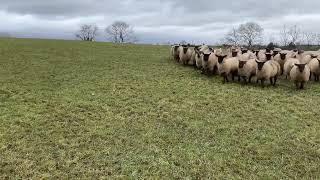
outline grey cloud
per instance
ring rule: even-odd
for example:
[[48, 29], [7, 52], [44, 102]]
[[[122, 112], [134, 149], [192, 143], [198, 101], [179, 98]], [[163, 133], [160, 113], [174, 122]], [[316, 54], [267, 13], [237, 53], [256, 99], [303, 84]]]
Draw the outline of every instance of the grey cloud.
[[253, 0], [223, 1], [219, 0], [201, 0], [197, 1], [191, 0], [84, 0], [30, 0], [26, 1], [16, 0], [1, 0], [0, 15], [0, 20], [7, 25], [0, 28], [1, 33], [8, 31], [20, 37], [63, 38], [73, 39], [74, 32], [80, 24], [87, 23], [96, 23], [100, 28], [100, 39], [104, 40], [103, 29], [114, 20], [124, 20], [131, 24], [135, 27], [137, 34], [142, 42], [169, 42], [183, 40], [205, 42], [217, 42], [229, 29], [247, 21], [255, 21], [261, 24], [265, 30], [266, 36], [274, 36], [284, 24], [301, 24], [304, 30], [309, 31], [320, 31], [320, 25], [318, 25], [318, 21], [320, 13], [316, 7], [320, 7], [320, 1], [308, 0], [303, 1], [297, 0], [270, 0], [265, 2]]

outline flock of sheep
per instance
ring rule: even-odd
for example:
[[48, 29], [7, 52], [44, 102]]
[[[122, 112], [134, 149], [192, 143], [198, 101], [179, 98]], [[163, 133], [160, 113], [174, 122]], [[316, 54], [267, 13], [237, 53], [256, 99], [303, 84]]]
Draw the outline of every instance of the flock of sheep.
[[272, 50], [268, 49], [256, 50], [249, 50], [245, 48], [230, 48], [224, 52], [222, 49], [213, 49], [206, 45], [199, 46], [185, 45], [173, 45], [170, 52], [173, 59], [182, 64], [187, 65], [194, 66], [202, 70], [202, 74], [213, 75], [221, 75], [223, 78], [223, 82], [229, 82], [229, 77], [231, 77], [234, 82], [236, 76], [240, 82], [242, 78], [245, 83], [251, 83], [251, 79], [255, 77], [257, 83], [261, 82], [261, 86], [265, 87], [264, 81], [270, 81], [271, 85], [275, 86], [279, 76], [284, 75], [295, 83], [297, 89], [304, 89], [304, 85], [310, 80], [313, 74], [315, 81], [319, 81], [320, 71], [320, 60], [318, 56], [320, 57], [320, 51], [284, 50], [277, 48]]

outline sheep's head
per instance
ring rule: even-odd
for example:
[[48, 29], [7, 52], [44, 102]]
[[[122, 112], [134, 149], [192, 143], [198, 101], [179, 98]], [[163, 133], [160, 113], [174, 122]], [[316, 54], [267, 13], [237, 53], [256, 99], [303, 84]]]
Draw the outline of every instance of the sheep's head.
[[212, 54], [210, 53], [208, 54], [203, 54], [203, 60], [206, 62], [208, 62], [209, 58], [209, 56]]
[[218, 62], [219, 64], [223, 63], [224, 59], [228, 56], [226, 55], [216, 55], [218, 58]]
[[253, 51], [256, 55], [257, 57], [259, 53], [259, 50], [253, 50]]
[[247, 49], [243, 49], [241, 52], [243, 53], [241, 54], [244, 54], [248, 52], [248, 50]]
[[183, 51], [185, 55], [186, 54], [188, 50], [188, 47], [183, 47]]
[[237, 51], [232, 51], [232, 57], [237, 57], [238, 53]]
[[273, 54], [269, 53], [264, 54], [266, 55], [267, 61], [271, 60], [272, 55]]
[[301, 73], [304, 71], [306, 64], [295, 64], [295, 67], [296, 65]]
[[318, 57], [318, 55], [311, 55], [311, 58], [314, 59]]
[[266, 62], [261, 62], [256, 60], [257, 66], [258, 66], [258, 70], [261, 71], [263, 67]]
[[266, 53], [270, 53], [271, 51], [268, 47], [266, 50]]
[[279, 52], [278, 51], [274, 51], [273, 54], [273, 56], [276, 56]]
[[240, 69], [244, 67], [244, 65], [248, 62], [246, 61], [239, 61], [239, 67]]
[[177, 51], [179, 47], [180, 46], [176, 45], [174, 47], [174, 51]]
[[293, 52], [298, 52], [298, 49], [294, 49]]
[[286, 55], [288, 54], [284, 53], [280, 53], [280, 56], [281, 60], [285, 60], [286, 59]]

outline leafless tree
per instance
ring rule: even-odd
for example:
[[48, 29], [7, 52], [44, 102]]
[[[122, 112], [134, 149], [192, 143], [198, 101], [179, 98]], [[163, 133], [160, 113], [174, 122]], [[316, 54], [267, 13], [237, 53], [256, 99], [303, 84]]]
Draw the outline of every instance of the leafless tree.
[[106, 30], [107, 35], [110, 39], [111, 40], [116, 43], [135, 42], [137, 41], [136, 36], [135, 38], [133, 27], [128, 24], [128, 23], [121, 21], [116, 21], [106, 28], [105, 32]]
[[234, 28], [228, 32], [225, 36], [225, 40], [226, 44], [228, 44], [234, 46], [238, 46], [240, 45], [240, 41], [241, 39], [237, 29], [235, 28]]
[[300, 40], [301, 36], [301, 32], [300, 28], [296, 25], [294, 25], [291, 27], [290, 28], [288, 32], [288, 34], [290, 38], [290, 42], [294, 44], [295, 44]]
[[83, 41], [94, 41], [97, 35], [98, 31], [98, 27], [95, 25], [94, 25], [85, 24], [80, 26], [80, 29], [75, 35], [77, 38]]
[[261, 40], [263, 31], [263, 28], [258, 24], [254, 22], [247, 22], [249, 23], [241, 24], [240, 26], [237, 31], [238, 31], [239, 36], [244, 44], [246, 44], [250, 49], [254, 43], [258, 43], [259, 40]]
[[317, 36], [316, 35], [315, 33], [309, 32], [304, 32], [302, 35], [303, 38], [302, 38], [304, 42], [303, 43], [309, 46], [314, 44], [315, 41]]
[[280, 39], [281, 43], [283, 46], [287, 46], [289, 43], [289, 37], [288, 30], [286, 26], [287, 25], [283, 25], [283, 28], [280, 32]]
[[315, 37], [315, 41], [318, 46], [320, 46], [320, 33], [316, 33]]

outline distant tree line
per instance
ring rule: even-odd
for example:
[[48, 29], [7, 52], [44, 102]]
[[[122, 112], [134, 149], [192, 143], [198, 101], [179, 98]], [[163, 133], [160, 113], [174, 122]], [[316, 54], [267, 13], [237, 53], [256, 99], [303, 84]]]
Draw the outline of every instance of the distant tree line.
[[[123, 21], [116, 21], [104, 29], [104, 31], [107, 39], [115, 43], [132, 43], [137, 41], [133, 27], [127, 23]], [[89, 24], [84, 24], [82, 25], [81, 25], [79, 30], [75, 34], [76, 38], [83, 41], [95, 41], [99, 33], [99, 29], [97, 25]]]
[[[282, 47], [288, 49], [294, 49], [298, 47], [305, 47], [316, 46], [317, 49], [320, 44], [320, 33], [312, 32], [305, 32], [297, 25], [290, 25], [292, 26], [283, 25], [282, 29], [274, 36], [278, 36], [278, 41], [272, 37], [267, 47]], [[250, 48], [254, 46], [258, 47], [262, 46], [262, 41], [263, 29], [258, 23], [252, 22], [247, 22], [249, 23], [241, 24], [238, 28], [233, 28], [227, 33], [222, 41], [225, 46], [245, 46]]]

